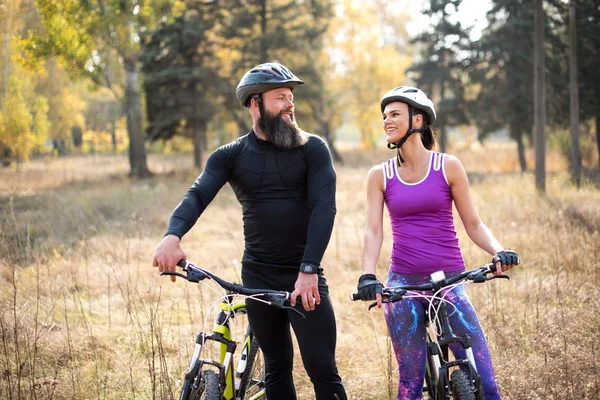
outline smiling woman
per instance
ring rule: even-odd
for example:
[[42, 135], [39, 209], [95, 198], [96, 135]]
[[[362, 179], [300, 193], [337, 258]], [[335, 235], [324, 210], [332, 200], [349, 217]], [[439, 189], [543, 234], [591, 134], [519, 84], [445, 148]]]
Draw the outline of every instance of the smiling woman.
[[[498, 275], [520, 263], [517, 252], [504, 249], [481, 220], [473, 204], [466, 172], [458, 159], [450, 155], [433, 151], [434, 141], [433, 132], [429, 126], [437, 119], [433, 103], [420, 88], [402, 86], [391, 90], [384, 95], [380, 103], [388, 148], [397, 150], [397, 156], [370, 169], [367, 180], [367, 221], [364, 235], [363, 272], [359, 279], [356, 299], [377, 300], [378, 307], [382, 305], [382, 284], [376, 279], [376, 268], [383, 241], [383, 211], [385, 203], [389, 211], [393, 241], [387, 282], [388, 286], [414, 284], [415, 280], [426, 280], [430, 274], [441, 271], [451, 276], [466, 270], [459, 246], [451, 208], [454, 203], [469, 236], [475, 244], [492, 255]], [[384, 312], [399, 367], [398, 400], [412, 400], [421, 399], [426, 365], [426, 351], [425, 333], [427, 304], [414, 299], [388, 305]], [[475, 355], [472, 366], [479, 374], [486, 399], [501, 399], [497, 386], [486, 340], [474, 309], [465, 293], [454, 287], [449, 290], [456, 313], [449, 321], [453, 331], [460, 337], [470, 337], [469, 347]], [[457, 358], [464, 359], [460, 350], [451, 346]]]

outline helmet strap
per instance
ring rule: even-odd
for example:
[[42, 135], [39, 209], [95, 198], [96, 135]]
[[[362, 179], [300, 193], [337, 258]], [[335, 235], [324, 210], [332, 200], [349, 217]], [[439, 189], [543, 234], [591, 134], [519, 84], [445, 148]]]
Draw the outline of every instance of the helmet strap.
[[262, 98], [262, 93], [259, 93], [257, 97], [253, 97], [253, 99], [257, 102], [259, 110], [260, 116], [262, 118], [264, 118], [264, 106]]

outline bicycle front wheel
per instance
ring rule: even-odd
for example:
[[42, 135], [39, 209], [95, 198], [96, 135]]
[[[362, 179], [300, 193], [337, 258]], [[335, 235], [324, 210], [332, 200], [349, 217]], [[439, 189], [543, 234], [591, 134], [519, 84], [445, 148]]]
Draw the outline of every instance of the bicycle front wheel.
[[250, 349], [247, 360], [245, 369], [242, 375], [240, 385], [238, 392], [238, 399], [245, 400], [250, 399], [254, 400], [263, 399], [267, 399], [264, 390], [265, 386], [264, 382], [265, 372], [265, 367], [263, 355], [256, 339], [252, 338]]
[[453, 396], [451, 397], [455, 400], [475, 400], [475, 394], [472, 386], [467, 375], [464, 371], [460, 370], [455, 370], [451, 375], [451, 384]]
[[192, 380], [186, 380], [184, 384], [180, 398], [180, 400], [221, 400], [221, 394], [219, 384], [219, 376], [214, 371], [197, 369]]

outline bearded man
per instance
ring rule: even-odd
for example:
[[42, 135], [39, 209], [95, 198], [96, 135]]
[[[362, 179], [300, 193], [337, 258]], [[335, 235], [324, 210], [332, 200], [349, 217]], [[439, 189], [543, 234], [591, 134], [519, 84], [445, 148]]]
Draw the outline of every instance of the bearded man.
[[320, 263], [331, 236], [336, 210], [335, 202], [336, 176], [328, 148], [322, 139], [299, 129], [294, 117], [293, 90], [304, 82], [296, 77], [289, 69], [279, 63], [266, 63], [254, 67], [243, 76], [236, 90], [237, 98], [243, 106], [248, 107], [253, 121], [253, 130], [246, 135], [214, 151], [207, 160], [206, 167], [171, 215], [167, 232], [155, 250], [153, 265], [162, 271], [175, 271], [176, 262], [187, 257], [180, 245], [181, 238], [188, 232], [224, 184], [228, 181], [242, 207], [245, 243], [241, 273], [244, 287], [291, 291], [291, 306], [304, 310], [305, 318], [291, 311], [278, 310], [256, 301], [246, 301], [250, 326], [263, 352], [266, 366], [266, 393], [269, 400], [294, 400], [296, 396], [292, 375], [293, 351], [290, 325], [296, 335], [303, 363], [313, 385], [317, 400], [347, 399], [335, 362], [336, 324], [327, 284]]

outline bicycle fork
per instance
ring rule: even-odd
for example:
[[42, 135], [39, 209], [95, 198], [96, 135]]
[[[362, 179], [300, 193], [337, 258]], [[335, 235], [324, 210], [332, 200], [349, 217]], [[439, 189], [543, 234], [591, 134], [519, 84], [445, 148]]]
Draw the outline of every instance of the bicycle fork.
[[[237, 346], [236, 342], [231, 340], [231, 334], [229, 326], [229, 319], [232, 315], [227, 311], [221, 311], [217, 317], [212, 334], [208, 335], [203, 332], [199, 333], [196, 338], [196, 345], [190, 362], [189, 371], [186, 379], [196, 371], [202, 370], [203, 366], [207, 364], [216, 367], [219, 371], [220, 386], [222, 390], [222, 397], [228, 400], [233, 399], [235, 395], [234, 383], [232, 369], [232, 358]], [[220, 343], [220, 354], [219, 361], [208, 359], [200, 359], [200, 355], [204, 346], [207, 341], [214, 341]]]
[[[446, 308], [446, 304], [442, 303], [437, 314], [442, 331], [440, 337], [436, 337], [436, 333], [431, 325], [427, 325], [427, 355], [428, 359], [427, 368], [427, 373], [430, 378], [429, 384], [434, 387], [441, 388], [443, 393], [448, 391], [449, 387], [449, 369], [456, 366], [466, 369], [469, 379], [476, 390], [479, 398], [481, 398], [481, 380], [478, 374], [470, 337], [467, 335], [461, 337], [454, 335], [451, 329]], [[465, 351], [466, 359], [449, 361], [448, 346], [452, 343], [459, 343]]]

